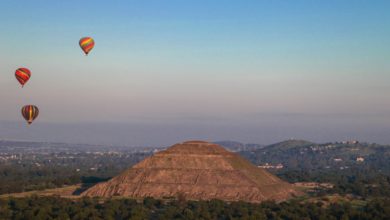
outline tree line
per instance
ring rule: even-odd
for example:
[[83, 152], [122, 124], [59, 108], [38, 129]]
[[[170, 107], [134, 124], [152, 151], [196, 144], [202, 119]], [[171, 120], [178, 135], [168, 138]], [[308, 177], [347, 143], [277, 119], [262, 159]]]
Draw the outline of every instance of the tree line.
[[118, 219], [130, 219], [134, 220], [149, 219], [156, 219], [167, 220], [176, 219], [197, 220], [202, 219], [206, 220], [211, 219], [231, 220], [240, 219], [251, 219], [256, 220], [269, 219], [280, 220], [278, 219], [301, 220], [309, 219], [328, 220], [370, 220], [390, 219], [390, 199], [378, 199], [372, 200], [361, 206], [357, 206], [350, 203], [334, 203], [326, 205], [320, 202], [301, 202], [294, 200], [288, 202], [276, 203], [271, 201], [258, 204], [254, 204], [242, 202], [235, 202], [227, 203], [219, 200], [203, 201], [188, 201], [182, 200], [166, 201], [147, 198], [141, 201], [130, 199], [115, 199], [103, 201], [96, 198], [83, 198], [79, 200], [71, 200], [58, 197], [41, 197], [34, 196], [26, 198], [9, 198], [0, 200], [0, 220], [12, 219], [19, 220], [29, 219], [33, 220], [60, 219], [97, 219], [111, 220]]

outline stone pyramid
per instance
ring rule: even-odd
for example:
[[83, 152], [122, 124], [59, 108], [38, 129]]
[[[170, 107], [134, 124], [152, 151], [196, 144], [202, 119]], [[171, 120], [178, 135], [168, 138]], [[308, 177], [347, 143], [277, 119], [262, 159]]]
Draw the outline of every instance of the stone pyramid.
[[235, 201], [260, 202], [266, 200], [282, 201], [300, 193], [291, 185], [283, 181], [263, 169], [257, 167], [238, 155], [228, 151], [218, 145], [201, 141], [189, 141], [182, 143], [176, 144], [163, 151], [159, 152], [135, 165], [121, 174], [104, 183], [100, 183], [86, 190], [82, 195], [87, 196], [109, 197], [116, 196], [137, 198], [152, 197], [159, 198], [176, 197], [181, 194], [188, 200], [203, 200], [218, 199], [228, 201]]

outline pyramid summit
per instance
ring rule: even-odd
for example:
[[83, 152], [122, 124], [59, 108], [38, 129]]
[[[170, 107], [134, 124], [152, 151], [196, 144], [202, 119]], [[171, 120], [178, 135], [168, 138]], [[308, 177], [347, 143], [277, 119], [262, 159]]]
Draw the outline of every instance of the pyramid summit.
[[97, 196], [102, 197], [121, 196], [137, 198], [152, 197], [158, 198], [171, 197], [175, 197], [181, 194], [190, 200], [202, 200], [219, 199], [227, 201], [235, 201], [260, 202], [266, 200], [272, 200], [281, 201], [289, 198], [296, 194], [301, 194], [293, 186], [283, 181], [263, 169], [257, 167], [233, 152], [229, 152], [219, 145], [202, 141], [188, 141], [173, 145], [166, 150], [159, 152], [135, 165], [117, 176], [106, 182], [97, 184], [85, 191], [82, 195], [87, 196]]

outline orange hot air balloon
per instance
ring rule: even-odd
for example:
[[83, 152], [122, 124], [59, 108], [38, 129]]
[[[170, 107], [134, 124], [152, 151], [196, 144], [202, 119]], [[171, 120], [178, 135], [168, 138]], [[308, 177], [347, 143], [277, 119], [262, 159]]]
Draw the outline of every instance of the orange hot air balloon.
[[89, 37], [84, 37], [80, 39], [79, 44], [81, 48], [84, 52], [87, 56], [88, 54], [93, 48], [95, 44], [93, 38]]
[[15, 71], [15, 76], [16, 78], [22, 86], [22, 88], [27, 81], [28, 81], [31, 76], [31, 73], [29, 69], [25, 68], [20, 68]]
[[35, 106], [33, 105], [25, 105], [21, 110], [22, 115], [29, 125], [30, 124], [37, 118], [37, 117], [39, 113], [39, 109]]

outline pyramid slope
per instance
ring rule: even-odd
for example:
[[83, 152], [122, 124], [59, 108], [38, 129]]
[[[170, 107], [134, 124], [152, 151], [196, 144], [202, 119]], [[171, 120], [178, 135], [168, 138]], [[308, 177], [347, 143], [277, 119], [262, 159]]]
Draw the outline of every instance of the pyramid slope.
[[237, 201], [260, 202], [266, 200], [274, 200], [279, 201], [287, 199], [296, 194], [300, 194], [290, 185], [264, 170], [253, 165], [236, 154], [227, 151], [222, 147], [218, 145], [206, 142], [198, 141], [191, 141], [177, 144], [164, 151], [159, 152], [135, 165], [118, 176], [104, 183], [98, 184], [84, 192], [83, 195], [88, 196], [98, 196], [102, 197], [121, 196], [140, 198], [151, 196], [156, 198], [175, 197], [179, 194], [184, 194], [187, 199], [200, 200], [219, 199], [229, 201]]

